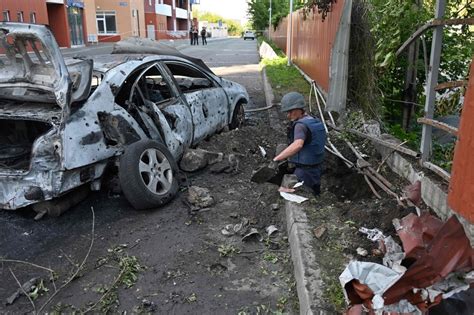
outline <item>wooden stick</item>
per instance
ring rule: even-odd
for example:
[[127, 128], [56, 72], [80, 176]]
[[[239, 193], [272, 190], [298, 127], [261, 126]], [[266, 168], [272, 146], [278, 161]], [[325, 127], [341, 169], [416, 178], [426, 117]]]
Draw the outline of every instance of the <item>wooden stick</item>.
[[[383, 165], [393, 152], [396, 152], [393, 150], [387, 154], [383, 159], [379, 166], [377, 168], [376, 172], [378, 173]], [[407, 140], [403, 142], [398, 145], [398, 146], [402, 146], [404, 144], [408, 142], [408, 140]]]
[[92, 224], [91, 239], [89, 247], [87, 253], [84, 258], [82, 262], [73, 275], [57, 290], [53, 293], [41, 307], [38, 311], [38, 313], [41, 313], [42, 311], [52, 300], [60, 291], [75, 279], [78, 274], [83, 268], [89, 256], [92, 249], [94, 243], [95, 225], [95, 215], [93, 207], [91, 207], [92, 215]]
[[11, 269], [10, 267], [9, 270], [19, 287], [23, 294], [27, 297], [31, 304], [33, 308], [33, 314], [36, 314], [36, 307], [33, 301], [29, 295], [25, 290], [15, 275]]
[[437, 85], [434, 89], [436, 91], [453, 88], [468, 86], [468, 81], [464, 80], [459, 80], [461, 81], [455, 81], [445, 82]]
[[418, 158], [420, 157], [420, 153], [407, 148], [402, 147], [397, 144], [394, 144], [390, 142], [371, 136], [356, 130], [352, 129], [350, 129], [346, 130], [363, 138], [365, 138], [371, 140], [379, 144], [390, 148], [394, 150], [408, 155], [413, 157]]
[[423, 162], [422, 165], [424, 167], [431, 170], [432, 171], [441, 177], [448, 182], [450, 181], [451, 176], [452, 175], [440, 167], [430, 162]]
[[388, 180], [375, 170], [371, 167], [368, 167], [368, 170], [382, 182], [390, 189], [393, 190], [394, 188], [394, 187]]
[[0, 262], [4, 262], [17, 263], [29, 265], [33, 267], [34, 267], [48, 271], [52, 273], [55, 271], [49, 268], [45, 267], [32, 263], [24, 261], [18, 260], [6, 259], [0, 258]]
[[381, 199], [381, 197], [377, 192], [368, 178], [367, 175], [364, 174], [364, 178], [370, 188], [374, 194], [378, 199]]
[[418, 117], [417, 122], [422, 124], [429, 125], [438, 129], [440, 129], [455, 136], [459, 135], [458, 134], [458, 128], [454, 127], [442, 122], [432, 119], [426, 118], [422, 117], [424, 118], [419, 118]]

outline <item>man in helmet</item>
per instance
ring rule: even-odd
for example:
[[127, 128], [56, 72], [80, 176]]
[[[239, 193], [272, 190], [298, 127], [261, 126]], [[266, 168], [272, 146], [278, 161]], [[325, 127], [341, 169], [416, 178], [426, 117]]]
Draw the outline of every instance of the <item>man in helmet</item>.
[[324, 151], [327, 135], [323, 124], [319, 119], [306, 114], [305, 109], [305, 100], [302, 94], [295, 92], [290, 92], [283, 97], [281, 101], [281, 111], [286, 113], [287, 117], [291, 124], [288, 133], [289, 146], [276, 156], [272, 161], [277, 162], [287, 159], [296, 166], [294, 173], [297, 177], [299, 181], [303, 181], [305, 185], [312, 189], [315, 195], [319, 195], [320, 191], [321, 165], [324, 158]]

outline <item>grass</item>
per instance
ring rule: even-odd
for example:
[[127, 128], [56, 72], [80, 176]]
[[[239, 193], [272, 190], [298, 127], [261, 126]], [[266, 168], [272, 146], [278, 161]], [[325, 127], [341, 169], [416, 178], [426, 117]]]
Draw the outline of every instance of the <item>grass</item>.
[[[285, 94], [292, 91], [300, 92], [307, 97], [309, 96], [310, 88], [309, 84], [295, 67], [287, 65], [288, 61], [287, 57], [283, 53], [273, 42], [266, 41], [274, 50], [278, 56], [277, 58], [273, 59], [263, 58], [260, 65], [265, 66], [267, 75], [278, 100]], [[263, 42], [263, 38], [259, 37], [259, 43]]]

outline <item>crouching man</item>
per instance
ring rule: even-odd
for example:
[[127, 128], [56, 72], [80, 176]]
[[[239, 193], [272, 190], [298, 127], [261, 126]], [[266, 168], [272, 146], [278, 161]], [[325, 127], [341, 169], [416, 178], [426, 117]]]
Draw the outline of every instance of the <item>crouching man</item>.
[[276, 156], [272, 161], [279, 162], [286, 159], [295, 166], [294, 174], [296, 175], [299, 181], [303, 181], [305, 186], [309, 187], [316, 196], [320, 194], [321, 172], [321, 168], [324, 157], [325, 144], [327, 135], [323, 124], [319, 119], [306, 114], [305, 109], [305, 100], [302, 94], [295, 92], [290, 92], [283, 97], [281, 101], [281, 111], [286, 113], [291, 125], [288, 131], [288, 138], [289, 146]]

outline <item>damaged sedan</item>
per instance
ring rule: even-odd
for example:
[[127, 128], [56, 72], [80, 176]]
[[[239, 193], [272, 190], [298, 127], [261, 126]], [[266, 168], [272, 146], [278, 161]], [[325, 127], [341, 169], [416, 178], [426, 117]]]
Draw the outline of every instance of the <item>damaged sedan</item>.
[[83, 58], [64, 59], [50, 30], [46, 26], [3, 22], [0, 29], [0, 209], [13, 210], [31, 205], [35, 211], [52, 214], [51, 207], [43, 206], [80, 187], [89, 187], [93, 190], [100, 190], [104, 173], [109, 168], [117, 169], [119, 180], [126, 198], [135, 209], [155, 208], [170, 201], [178, 191], [177, 164], [185, 149], [196, 145], [202, 140], [227, 127], [231, 129], [241, 126], [244, 116], [244, 106], [249, 100], [245, 87], [218, 77], [201, 61], [181, 54], [175, 49], [155, 43], [130, 43], [120, 46], [115, 54], [94, 57], [94, 60]]

